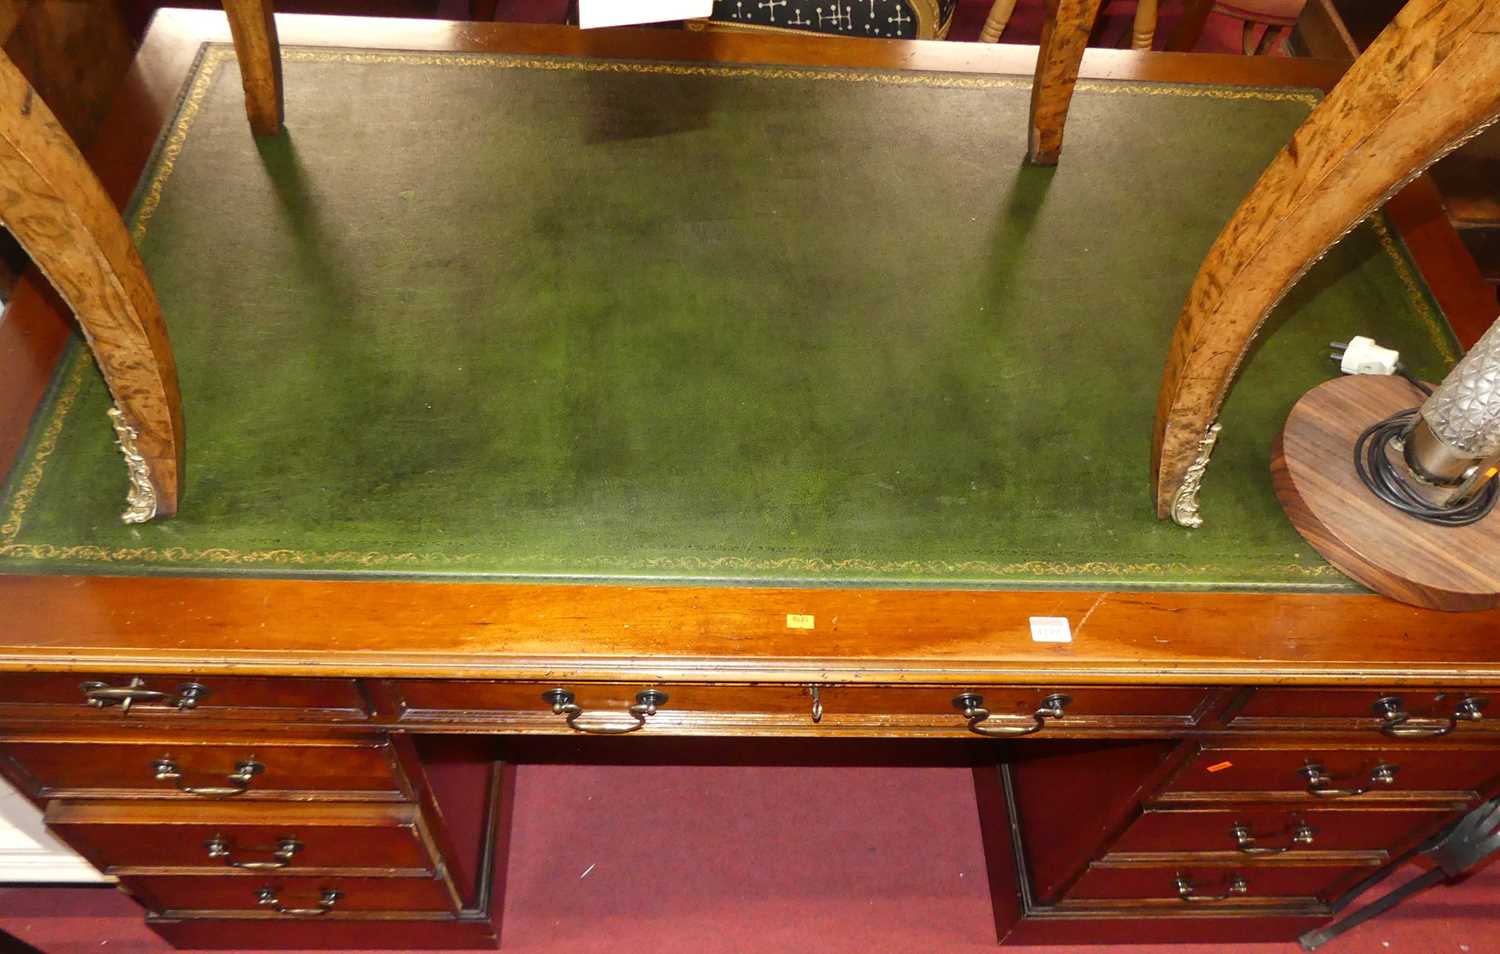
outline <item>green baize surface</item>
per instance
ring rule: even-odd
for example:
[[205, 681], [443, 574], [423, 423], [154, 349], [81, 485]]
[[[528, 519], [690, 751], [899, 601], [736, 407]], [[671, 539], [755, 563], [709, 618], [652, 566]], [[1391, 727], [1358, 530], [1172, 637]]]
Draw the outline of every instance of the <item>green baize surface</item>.
[[[1150, 431], [1165, 348], [1194, 273], [1219, 228], [1314, 101], [1310, 92], [1080, 83], [1059, 168], [1025, 166], [1027, 78], [690, 67], [476, 56], [287, 52], [287, 132], [258, 142], [249, 135], [234, 58], [212, 47], [176, 128], [187, 136], [148, 172], [141, 245], [178, 353], [188, 436], [188, 475], [179, 516], [142, 527], [119, 523], [126, 478], [105, 419], [106, 393], [93, 367], [67, 364], [10, 484], [0, 556], [3, 572], [453, 574], [476, 579], [527, 577], [1035, 586], [1353, 588], [1297, 537], [1273, 498], [1267, 464], [1272, 440], [1297, 396], [1335, 373], [1326, 344], [1362, 332], [1401, 352], [1419, 374], [1441, 376], [1454, 348], [1383, 225], [1361, 227], [1324, 259], [1279, 308], [1222, 413], [1223, 433], [1200, 498], [1207, 525], [1194, 533], [1154, 519], [1148, 491]], [[17, 490], [29, 473], [40, 477], [18, 515]]]

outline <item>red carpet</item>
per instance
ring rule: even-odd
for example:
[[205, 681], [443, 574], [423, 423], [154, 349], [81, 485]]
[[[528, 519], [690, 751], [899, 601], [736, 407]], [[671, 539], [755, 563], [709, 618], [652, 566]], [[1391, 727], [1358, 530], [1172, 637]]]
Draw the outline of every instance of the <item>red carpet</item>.
[[[518, 954], [805, 952], [812, 954], [931, 952], [966, 954], [995, 951], [970, 774], [964, 769], [661, 768], [524, 766], [519, 771], [503, 949]], [[143, 954], [170, 950], [143, 926], [135, 904], [110, 888], [0, 888], [0, 927], [49, 954]], [[1386, 954], [1390, 952], [1481, 954], [1500, 951], [1496, 906], [1500, 899], [1500, 870], [1491, 868], [1460, 887], [1436, 889], [1324, 948], [1330, 954]], [[1224, 946], [1182, 945], [1082, 949], [1097, 952], [1197, 954]], [[1244, 946], [1255, 954], [1291, 954], [1295, 944]]]

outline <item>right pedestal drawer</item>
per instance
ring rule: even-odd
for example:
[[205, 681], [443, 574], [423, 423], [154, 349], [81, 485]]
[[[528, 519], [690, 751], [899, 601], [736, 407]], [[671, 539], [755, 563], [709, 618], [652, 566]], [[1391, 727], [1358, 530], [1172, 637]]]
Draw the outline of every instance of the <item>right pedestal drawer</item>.
[[1500, 781], [1500, 749], [1439, 743], [1413, 746], [1387, 745], [1290, 745], [1246, 747], [1208, 745], [1195, 754], [1157, 795], [1159, 801], [1302, 801], [1309, 802], [1406, 800], [1470, 801]]
[[1375, 732], [1393, 739], [1417, 739], [1500, 731], [1500, 711], [1490, 711], [1491, 698], [1500, 699], [1500, 692], [1484, 689], [1390, 689], [1259, 688], [1247, 691], [1223, 716], [1224, 725], [1232, 729], [1289, 732]]
[[1197, 864], [1150, 867], [1095, 864], [1072, 886], [1060, 907], [1076, 902], [1116, 901], [1160, 905], [1187, 912], [1206, 906], [1229, 906], [1284, 905], [1293, 900], [1327, 902], [1371, 871], [1370, 867], [1313, 865], [1242, 868], [1209, 867]]
[[1255, 806], [1228, 808], [1151, 808], [1142, 813], [1110, 848], [1109, 858], [1155, 854], [1228, 853], [1250, 860], [1291, 859], [1324, 852], [1356, 852], [1389, 855], [1429, 834], [1453, 814], [1444, 808], [1398, 806], [1333, 808], [1311, 804], [1307, 806]]

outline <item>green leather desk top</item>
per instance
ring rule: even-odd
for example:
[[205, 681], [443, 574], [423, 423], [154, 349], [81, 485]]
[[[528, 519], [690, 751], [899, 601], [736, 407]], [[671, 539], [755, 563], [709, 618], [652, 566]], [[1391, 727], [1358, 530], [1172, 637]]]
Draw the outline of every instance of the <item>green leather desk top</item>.
[[1350, 235], [1284, 301], [1232, 394], [1201, 499], [1207, 526], [1193, 533], [1154, 519], [1148, 494], [1150, 428], [1165, 345], [1196, 267], [1227, 216], [1314, 101], [1312, 92], [1082, 82], [1058, 169], [1023, 166], [1029, 78], [550, 60], [476, 55], [287, 51], [288, 132], [258, 143], [249, 136], [233, 54], [209, 47], [133, 207], [133, 224], [178, 353], [188, 435], [188, 474], [180, 515], [145, 527], [119, 523], [126, 479], [105, 418], [106, 392], [82, 348], [64, 363], [0, 505], [0, 572], [239, 573], [707, 580], [998, 586], [1354, 588], [1305, 546], [1275, 504], [1267, 467], [1271, 442], [1296, 397], [1333, 373], [1326, 343], [1362, 332], [1401, 350], [1417, 373], [1438, 377], [1456, 354], [1448, 332], [1389, 232], [1379, 221]]

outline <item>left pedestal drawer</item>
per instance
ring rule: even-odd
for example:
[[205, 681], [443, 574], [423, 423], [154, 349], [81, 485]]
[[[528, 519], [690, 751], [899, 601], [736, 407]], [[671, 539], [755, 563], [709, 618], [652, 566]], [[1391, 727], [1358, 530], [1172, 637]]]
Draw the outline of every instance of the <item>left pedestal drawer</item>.
[[408, 794], [386, 740], [273, 737], [257, 739], [213, 737], [93, 741], [71, 737], [57, 740], [26, 737], [0, 743], [0, 757], [11, 763], [13, 778], [36, 798], [169, 798], [249, 801], [265, 799], [374, 801], [405, 800]]
[[345, 916], [389, 915], [401, 913], [455, 915], [459, 906], [444, 880], [437, 878], [324, 876], [320, 877], [248, 876], [158, 876], [121, 878], [121, 885], [152, 913], [169, 916], [251, 917], [292, 920], [338, 919]]
[[49, 805], [45, 819], [50, 828], [103, 872], [116, 875], [253, 873], [324, 874], [336, 870], [345, 875], [428, 877], [437, 872], [431, 839], [414, 804], [291, 803], [270, 808], [264, 804], [224, 802], [185, 804], [180, 801], [99, 802], [84, 800], [57, 800]]
[[369, 708], [356, 680], [333, 678], [283, 678], [111, 673], [0, 673], [0, 718], [22, 720], [88, 719], [98, 724], [168, 718], [175, 723], [207, 721], [341, 722], [367, 720]]

